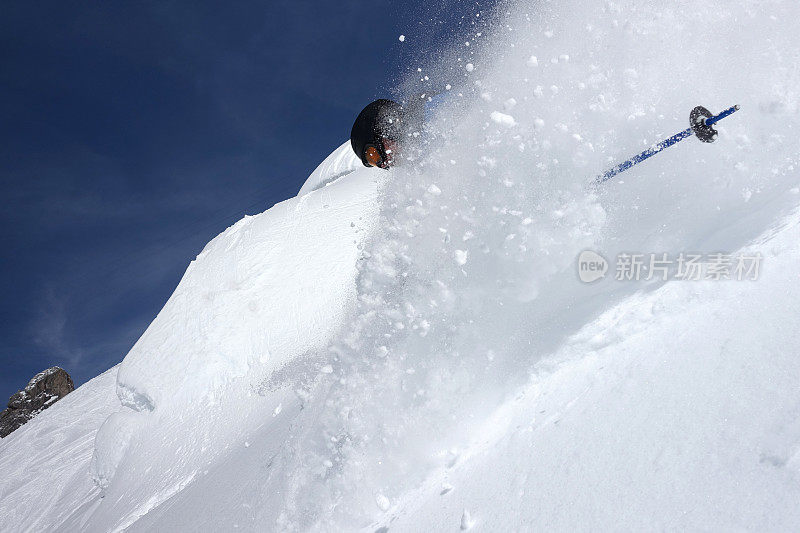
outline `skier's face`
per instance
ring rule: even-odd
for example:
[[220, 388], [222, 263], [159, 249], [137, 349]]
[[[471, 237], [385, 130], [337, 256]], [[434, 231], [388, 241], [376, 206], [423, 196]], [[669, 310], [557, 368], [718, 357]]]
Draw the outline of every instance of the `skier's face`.
[[398, 158], [398, 142], [384, 138], [381, 140], [380, 147], [373, 145], [368, 145], [365, 151], [365, 159], [370, 166], [386, 169], [390, 168]]
[[364, 159], [370, 166], [374, 167], [385, 168], [386, 163], [386, 159], [381, 148], [371, 144], [366, 147], [364, 155]]

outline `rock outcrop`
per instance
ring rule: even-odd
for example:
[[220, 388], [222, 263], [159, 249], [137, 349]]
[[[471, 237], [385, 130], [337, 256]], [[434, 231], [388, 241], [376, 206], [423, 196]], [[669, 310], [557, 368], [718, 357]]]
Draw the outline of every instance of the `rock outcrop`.
[[66, 395], [74, 390], [74, 384], [68, 373], [59, 367], [52, 367], [34, 376], [25, 388], [12, 395], [8, 403], [8, 407], [0, 413], [0, 438], [5, 437]]

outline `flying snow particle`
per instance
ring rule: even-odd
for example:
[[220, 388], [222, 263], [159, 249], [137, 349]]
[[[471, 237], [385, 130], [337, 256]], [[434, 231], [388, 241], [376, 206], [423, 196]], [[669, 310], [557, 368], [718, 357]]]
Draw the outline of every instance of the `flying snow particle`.
[[430, 323], [426, 320], [421, 320], [417, 328], [417, 330], [418, 328], [420, 333], [419, 333], [422, 337], [426, 336], [430, 328]]
[[470, 72], [474, 71], [475, 66], [471, 63], [467, 63], [465, 67], [468, 72]]
[[462, 266], [466, 264], [468, 256], [468, 251], [464, 250], [457, 249], [454, 253], [454, 256], [457, 263], [458, 264]]
[[531, 55], [527, 61], [527, 65], [530, 67], [537, 67], [539, 63], [538, 64], [538, 59], [535, 55]]
[[461, 520], [460, 529], [463, 531], [471, 529], [475, 524], [475, 520], [471, 516], [468, 510], [464, 509]]
[[382, 494], [376, 494], [376, 503], [379, 508], [383, 511], [387, 511], [390, 507], [390, 502], [388, 498]]
[[448, 83], [445, 87], [446, 90], [448, 91], [452, 89], [452, 86], [449, 84]]
[[442, 190], [435, 185], [436, 184], [431, 184], [427, 189], [428, 193], [434, 196], [437, 196], [441, 194]]
[[399, 37], [399, 41], [402, 42], [404, 42], [406, 38], [405, 35], [400, 35]]
[[493, 111], [490, 115], [491, 120], [496, 123], [509, 127], [516, 125], [516, 122], [513, 116], [497, 111]]

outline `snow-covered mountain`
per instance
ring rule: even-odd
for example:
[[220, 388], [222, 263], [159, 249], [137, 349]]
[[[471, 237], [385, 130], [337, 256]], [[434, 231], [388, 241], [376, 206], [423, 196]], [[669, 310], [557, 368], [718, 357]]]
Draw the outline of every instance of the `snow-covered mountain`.
[[[121, 364], [76, 390], [0, 443], [0, 525], [7, 531], [298, 530], [486, 530], [707, 529], [792, 530], [800, 520], [800, 357], [800, 173], [799, 40], [793, 28], [800, 6], [788, 0], [683, 0], [678, 2], [568, 0], [508, 4], [490, 29], [463, 36], [465, 41], [413, 74], [425, 84], [451, 84], [452, 90], [425, 132], [425, 150], [391, 172], [363, 168], [344, 144], [319, 166], [297, 197], [242, 220], [211, 241], [191, 265], [169, 301]], [[716, 112], [737, 103], [742, 110], [719, 124], [720, 137], [713, 145], [688, 139], [596, 190], [587, 184], [610, 165], [688, 126], [688, 111], [700, 103]], [[687, 280], [676, 277], [680, 256], [702, 255], [703, 278], [729, 258], [733, 278], [737, 258], [758, 258], [759, 271], [739, 280]], [[577, 276], [577, 258], [583, 250], [595, 250], [611, 263], [605, 278], [587, 285]], [[625, 280], [624, 257], [670, 259], [669, 270], [642, 268], [640, 279]]]

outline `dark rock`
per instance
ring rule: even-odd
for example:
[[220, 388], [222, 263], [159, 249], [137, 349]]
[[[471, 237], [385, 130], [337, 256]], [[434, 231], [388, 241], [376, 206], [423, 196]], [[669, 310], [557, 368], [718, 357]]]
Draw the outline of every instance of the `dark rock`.
[[0, 413], [0, 438], [5, 437], [17, 429], [45, 409], [74, 390], [74, 384], [67, 372], [58, 367], [52, 367], [34, 376], [25, 388], [12, 395], [5, 410]]

